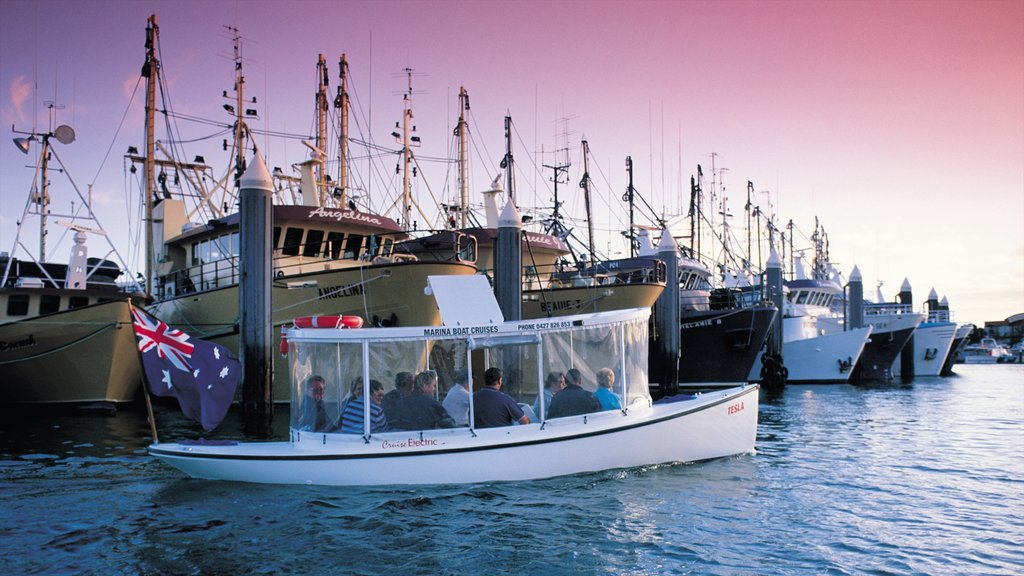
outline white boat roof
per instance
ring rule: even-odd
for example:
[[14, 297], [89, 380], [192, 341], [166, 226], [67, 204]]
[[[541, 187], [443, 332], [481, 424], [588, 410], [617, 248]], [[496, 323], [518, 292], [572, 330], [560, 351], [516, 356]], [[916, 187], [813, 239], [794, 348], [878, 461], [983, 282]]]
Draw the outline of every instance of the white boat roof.
[[647, 319], [651, 312], [650, 308], [634, 308], [551, 318], [476, 324], [432, 326], [351, 329], [343, 328], [288, 328], [287, 339], [294, 342], [345, 342], [436, 339], [471, 339], [471, 348], [503, 343], [507, 344], [518, 338], [523, 344], [537, 342], [541, 332], [562, 330], [590, 326], [595, 326]]
[[495, 324], [504, 323], [504, 318], [487, 278], [483, 275], [432, 275], [427, 277], [429, 289], [433, 294], [441, 314], [442, 323], [447, 326]]

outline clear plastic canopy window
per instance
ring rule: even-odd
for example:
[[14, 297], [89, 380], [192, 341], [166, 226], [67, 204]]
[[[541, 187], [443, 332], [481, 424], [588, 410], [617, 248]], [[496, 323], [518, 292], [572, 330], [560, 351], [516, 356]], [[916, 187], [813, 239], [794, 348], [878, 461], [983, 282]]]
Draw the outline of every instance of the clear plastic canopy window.
[[[415, 375], [430, 369], [436, 373], [435, 401], [442, 402], [461, 371], [468, 372], [472, 391], [482, 389], [485, 369], [494, 366], [502, 369], [504, 380], [502, 390], [525, 408], [531, 407], [542, 390], [545, 377], [550, 372], [564, 373], [573, 368], [581, 371], [583, 388], [593, 392], [597, 387], [597, 372], [606, 367], [614, 374], [613, 391], [626, 409], [636, 403], [649, 404], [651, 400], [648, 388], [648, 323], [646, 317], [623, 322], [483, 339], [451, 338], [415, 338], [345, 342], [292, 342], [289, 359], [292, 377], [291, 428], [302, 431], [340, 433], [341, 412], [346, 403], [354, 398], [372, 398], [371, 389], [379, 381], [386, 394], [394, 390], [396, 375], [402, 371]], [[374, 403], [362, 402], [364, 423], [376, 432]], [[323, 395], [319, 399], [313, 391], [323, 382]], [[540, 421], [531, 409], [526, 412], [534, 423]]]

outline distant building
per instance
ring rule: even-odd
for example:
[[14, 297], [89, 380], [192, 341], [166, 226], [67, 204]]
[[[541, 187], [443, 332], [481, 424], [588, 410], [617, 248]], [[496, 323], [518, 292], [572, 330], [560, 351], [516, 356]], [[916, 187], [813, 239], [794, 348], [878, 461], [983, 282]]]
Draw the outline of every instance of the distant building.
[[1017, 342], [1024, 338], [1024, 313], [1020, 313], [1011, 316], [1002, 321], [986, 321], [984, 327], [985, 334], [1003, 341]]

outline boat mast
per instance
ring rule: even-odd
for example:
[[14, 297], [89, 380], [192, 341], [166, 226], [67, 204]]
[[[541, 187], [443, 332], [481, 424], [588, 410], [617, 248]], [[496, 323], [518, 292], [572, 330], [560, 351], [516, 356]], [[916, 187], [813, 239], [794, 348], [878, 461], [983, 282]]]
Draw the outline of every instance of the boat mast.
[[465, 112], [470, 109], [468, 94], [464, 87], [460, 87], [459, 100], [459, 119], [455, 134], [459, 137], [459, 154], [458, 158], [459, 172], [460, 207], [460, 228], [464, 229], [468, 227], [468, 133]]
[[752, 208], [753, 182], [748, 180], [747, 187], [747, 200], [745, 208], [747, 223], [747, 251], [745, 261], [745, 267], [749, 268], [750, 261], [752, 256]]
[[[42, 151], [40, 175], [41, 181], [41, 187], [37, 201], [39, 205], [40, 227], [40, 247], [39, 262], [42, 263], [46, 262], [47, 216], [49, 211], [48, 207], [50, 203], [48, 188], [48, 169], [49, 151], [50, 145], [49, 141], [50, 133], [42, 137]], [[49, 107], [52, 115], [53, 103], [49, 103]], [[53, 121], [51, 117], [50, 125], [52, 130]]]
[[627, 201], [629, 208], [629, 228], [627, 235], [630, 245], [630, 258], [635, 257], [637, 249], [636, 242], [636, 236], [634, 228], [634, 200], [635, 190], [633, 182], [633, 165], [631, 156], [627, 156], [626, 161], [626, 166], [628, 177], [628, 185], [627, 190], [623, 197], [623, 201]]
[[403, 95], [404, 107], [402, 125], [403, 187], [403, 225], [407, 230], [411, 225], [411, 219], [412, 205], [410, 172], [412, 160], [412, 154], [410, 144], [410, 121], [413, 117], [411, 106], [412, 88], [411, 81], [413, 69], [407, 67], [403, 70], [407, 77], [407, 92]]
[[348, 155], [348, 128], [349, 98], [347, 88], [347, 59], [344, 52], [339, 59], [339, 84], [334, 106], [340, 109], [339, 119], [338, 158], [339, 162], [338, 179], [338, 186], [340, 190], [339, 204], [344, 207], [347, 203], [348, 175], [347, 159]]
[[160, 69], [160, 64], [156, 56], [156, 47], [159, 32], [155, 14], [149, 17], [146, 32], [146, 59], [142, 69], [142, 76], [146, 78], [145, 135], [145, 150], [144, 171], [145, 193], [146, 251], [145, 278], [145, 286], [148, 293], [153, 294], [153, 272], [155, 255], [153, 232], [153, 223], [155, 151], [155, 137], [154, 133], [155, 115], [155, 101]]
[[589, 258], [592, 264], [595, 258], [593, 218], [591, 202], [589, 168], [589, 147], [587, 139], [581, 140], [583, 151], [584, 172], [581, 179], [580, 186], [584, 191], [584, 197], [586, 214], [588, 229], [588, 244]]
[[[316, 155], [320, 156], [326, 148], [326, 121], [328, 105], [327, 93], [326, 91], [329, 84], [328, 71], [326, 60], [323, 54], [319, 54], [317, 65], [317, 90], [315, 95], [316, 121], [315, 145], [318, 151]], [[323, 161], [315, 163], [314, 170], [318, 206], [325, 206], [326, 175]]]
[[226, 26], [225, 28], [233, 33], [234, 59], [234, 181], [234, 189], [238, 190], [242, 176], [246, 170], [246, 154], [243, 148], [242, 143], [246, 130], [246, 124], [243, 118], [242, 99], [245, 88], [246, 78], [242, 74], [242, 38], [239, 34], [239, 29]]
[[514, 170], [514, 161], [512, 151], [511, 116], [506, 116], [504, 120], [505, 128], [506, 150], [505, 157], [501, 163], [501, 167], [506, 170], [506, 187], [509, 201], [515, 203], [514, 192], [514, 180], [513, 176]]

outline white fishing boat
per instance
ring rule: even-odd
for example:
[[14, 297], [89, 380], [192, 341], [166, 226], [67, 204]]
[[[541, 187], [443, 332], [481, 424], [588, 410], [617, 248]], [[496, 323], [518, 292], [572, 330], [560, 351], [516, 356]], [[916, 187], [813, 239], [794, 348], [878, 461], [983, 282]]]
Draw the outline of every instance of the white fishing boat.
[[[126, 271], [127, 267], [90, 207], [89, 197], [77, 189], [51, 139], [66, 145], [74, 142], [75, 132], [68, 126], [62, 125], [47, 133], [27, 133], [27, 138], [14, 138], [19, 149], [27, 154], [34, 143], [41, 146], [32, 187], [17, 229], [12, 251], [0, 253], [0, 403], [51, 404], [119, 403], [133, 400], [140, 384], [140, 371], [128, 301], [145, 302], [143, 290]], [[39, 217], [39, 250], [30, 252], [23, 241], [32, 217]], [[51, 259], [54, 248], [68, 235], [71, 241], [69, 260], [60, 263]], [[107, 242], [108, 250], [104, 258], [88, 257], [88, 237]], [[59, 172], [68, 179], [51, 183], [52, 172]], [[51, 186], [57, 186], [58, 197], [52, 198]], [[50, 226], [51, 217], [60, 228]], [[51, 105], [51, 128], [54, 109]], [[76, 193], [68, 196], [68, 188]]]
[[[929, 377], [940, 376], [958, 330], [957, 324], [951, 320], [951, 313], [947, 308], [940, 305], [936, 290], [932, 288], [925, 306], [926, 320], [920, 324], [914, 334], [914, 353], [913, 357], [915, 377]], [[893, 367], [894, 374], [902, 375], [901, 363], [895, 363]]]
[[[753, 452], [756, 435], [759, 387], [750, 385], [655, 404], [648, 390], [648, 308], [584, 314], [545, 320], [503, 321], [486, 279], [482, 276], [430, 277], [430, 287], [441, 309], [444, 326], [351, 329], [337, 328], [294, 328], [287, 331], [292, 385], [292, 415], [288, 442], [202, 442], [155, 443], [148, 449], [152, 455], [193, 477], [264, 483], [348, 485], [435, 484], [527, 480], [637, 466], [698, 461]], [[322, 403], [330, 420], [337, 417], [346, 382], [360, 382], [364, 398], [369, 398], [374, 379], [386, 382], [398, 371], [427, 371], [447, 361], [468, 372], [472, 388], [478, 389], [485, 367], [499, 367], [506, 377], [502, 389], [520, 405], [532, 403], [540, 393], [541, 415], [547, 401], [541, 393], [546, 373], [576, 368], [582, 373], [584, 388], [593, 390], [596, 374], [606, 367], [614, 376], [614, 390], [623, 408], [544, 419], [530, 423], [486, 428], [475, 425], [475, 402], [470, 402], [467, 427], [373, 432], [374, 403], [364, 403], [360, 433], [307, 430], [303, 420], [312, 401], [306, 390], [308, 381], [326, 382]]]
[[[783, 308], [783, 355], [789, 383], [843, 383], [848, 382], [869, 341], [873, 331], [872, 325], [848, 330], [843, 327], [843, 318], [830, 310], [833, 300], [842, 297], [843, 289], [838, 283], [822, 270], [817, 271], [814, 278], [807, 277], [801, 261], [797, 258], [795, 265], [797, 278], [785, 283], [785, 298]], [[756, 365], [750, 374], [751, 381], [760, 381], [760, 366]]]

